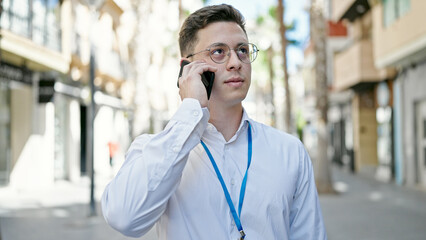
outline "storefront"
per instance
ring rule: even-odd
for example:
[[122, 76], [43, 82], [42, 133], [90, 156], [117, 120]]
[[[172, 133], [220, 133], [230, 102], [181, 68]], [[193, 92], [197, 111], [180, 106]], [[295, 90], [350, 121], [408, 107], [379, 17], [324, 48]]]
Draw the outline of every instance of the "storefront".
[[[22, 110], [29, 106], [27, 100], [32, 98], [32, 72], [25, 68], [12, 65], [2, 61], [0, 64], [0, 185], [7, 185], [10, 181], [10, 177], [11, 171], [16, 162], [16, 155], [13, 150], [17, 150], [23, 147], [18, 144], [11, 144], [27, 134], [28, 134], [28, 129], [32, 126], [29, 120], [21, 126], [16, 125], [26, 120], [19, 118], [20, 114], [26, 114], [21, 111], [18, 111], [18, 108]], [[13, 129], [21, 128], [23, 130], [16, 134], [13, 134]], [[13, 99], [17, 99], [19, 101], [13, 101]]]
[[[66, 80], [55, 83], [55, 96], [53, 101], [55, 110], [54, 117], [55, 121], [54, 138], [55, 136], [54, 149], [54, 176], [55, 180], [67, 180], [75, 182], [89, 175], [90, 167], [90, 134], [89, 127], [91, 119], [89, 119], [90, 111], [87, 87]], [[95, 100], [96, 106], [94, 124], [94, 148], [95, 170], [96, 174], [108, 178], [118, 170], [124, 160], [124, 155], [130, 143], [131, 139], [130, 133], [131, 109], [127, 109], [119, 98], [113, 97], [100, 91], [95, 91]]]
[[395, 139], [396, 143], [395, 149], [399, 151], [395, 153], [397, 160], [396, 169], [398, 182], [426, 187], [426, 91], [426, 82], [424, 78], [426, 75], [426, 60], [423, 61], [404, 69], [398, 76], [396, 83], [398, 87], [398, 95], [396, 99], [397, 103], [396, 107], [401, 116], [397, 118], [396, 133], [400, 137]]
[[377, 107], [376, 111], [377, 127], [377, 145], [378, 167], [376, 173], [376, 179], [386, 182], [390, 182], [395, 176], [395, 163], [393, 153], [393, 119], [394, 115], [392, 94], [393, 96], [392, 81], [384, 81], [379, 83], [376, 87], [376, 102]]
[[332, 152], [331, 157], [332, 161], [340, 166], [343, 166], [349, 169], [353, 172], [355, 171], [355, 165], [353, 145], [353, 131], [352, 108], [352, 104], [351, 100], [353, 96], [353, 92], [350, 90], [346, 90], [346, 91], [335, 93], [330, 94], [329, 101], [330, 106], [328, 111], [330, 135], [330, 144], [332, 148]]

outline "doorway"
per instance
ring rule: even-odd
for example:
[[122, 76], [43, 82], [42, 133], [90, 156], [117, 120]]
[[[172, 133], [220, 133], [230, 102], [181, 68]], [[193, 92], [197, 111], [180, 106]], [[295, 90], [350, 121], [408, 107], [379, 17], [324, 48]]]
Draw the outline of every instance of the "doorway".
[[10, 166], [10, 115], [11, 117], [10, 110], [10, 90], [7, 81], [0, 80], [0, 186], [9, 184]]
[[422, 100], [424, 101], [419, 102], [416, 107], [416, 125], [417, 129], [416, 133], [417, 137], [417, 159], [419, 179], [419, 183], [424, 187], [426, 187], [426, 100]]
[[80, 105], [80, 133], [80, 150], [81, 148], [80, 155], [80, 170], [81, 176], [86, 176], [87, 174], [87, 112], [88, 108], [84, 105]]

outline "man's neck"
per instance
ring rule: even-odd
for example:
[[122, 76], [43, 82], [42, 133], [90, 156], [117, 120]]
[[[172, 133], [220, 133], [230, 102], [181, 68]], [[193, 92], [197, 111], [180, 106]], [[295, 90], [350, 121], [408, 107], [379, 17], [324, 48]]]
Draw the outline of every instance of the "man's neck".
[[243, 112], [241, 103], [232, 107], [227, 108], [219, 107], [218, 108], [211, 106], [209, 108], [210, 114], [210, 118], [209, 122], [215, 126], [217, 130], [221, 133], [226, 141], [229, 141], [235, 134], [238, 129], [241, 122]]

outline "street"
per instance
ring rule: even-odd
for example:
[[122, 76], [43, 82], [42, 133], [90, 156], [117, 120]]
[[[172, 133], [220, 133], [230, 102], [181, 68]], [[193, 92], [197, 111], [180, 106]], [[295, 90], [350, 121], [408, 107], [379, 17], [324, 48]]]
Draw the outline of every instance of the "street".
[[[414, 189], [379, 182], [367, 176], [350, 174], [346, 171], [334, 168], [333, 177], [336, 187], [341, 193], [334, 195], [321, 195], [320, 199], [329, 239], [334, 240], [376, 240], [380, 239], [411, 240], [420, 240], [426, 238], [426, 192]], [[124, 240], [135, 239], [123, 236], [109, 227], [103, 219], [98, 204], [98, 217], [88, 217], [89, 210], [87, 202], [88, 190], [82, 186], [71, 186], [63, 184], [59, 187], [55, 187], [51, 193], [12, 193], [5, 189], [0, 189], [0, 222], [1, 240], [54, 240], [59, 239], [66, 240], [77, 239], [100, 240]], [[157, 240], [154, 228], [140, 240]]]

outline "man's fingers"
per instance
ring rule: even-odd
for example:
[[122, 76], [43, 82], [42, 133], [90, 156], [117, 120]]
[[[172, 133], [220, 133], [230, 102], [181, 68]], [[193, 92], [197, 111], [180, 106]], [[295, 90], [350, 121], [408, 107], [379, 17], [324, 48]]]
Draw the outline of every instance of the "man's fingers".
[[[208, 102], [206, 89], [202, 81], [202, 74], [207, 71], [216, 72], [217, 68], [208, 64], [203, 60], [197, 60], [184, 65], [181, 72], [181, 76], [178, 80], [179, 84], [179, 92], [181, 99], [190, 98], [198, 99], [202, 106], [207, 106], [207, 102]], [[187, 59], [182, 59], [182, 64], [186, 64], [183, 62]]]

